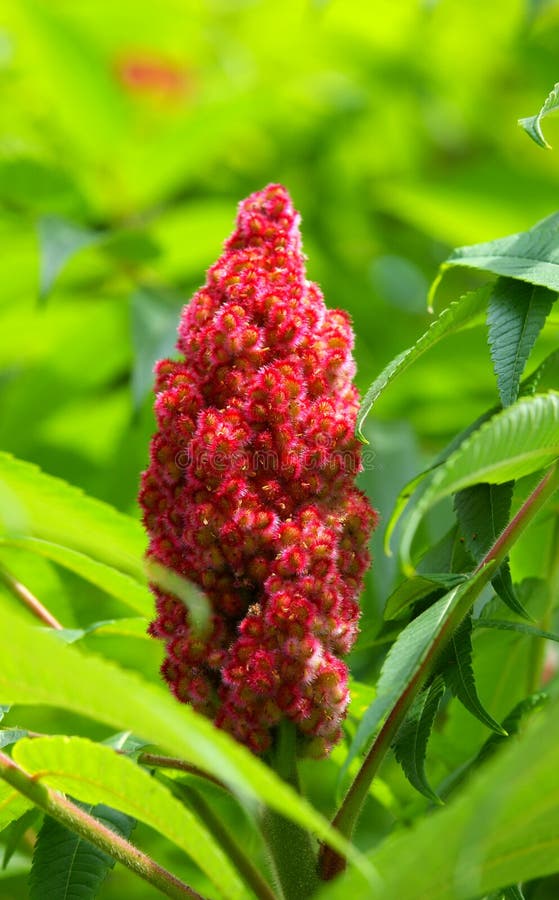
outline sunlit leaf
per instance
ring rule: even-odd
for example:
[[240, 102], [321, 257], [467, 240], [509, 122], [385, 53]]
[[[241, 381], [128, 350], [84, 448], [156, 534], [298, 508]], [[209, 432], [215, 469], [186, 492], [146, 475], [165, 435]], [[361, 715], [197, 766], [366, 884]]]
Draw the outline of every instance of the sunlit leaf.
[[[559, 291], [559, 213], [554, 213], [528, 231], [511, 235], [507, 237], [456, 249], [441, 266], [441, 275], [451, 266], [463, 266], [517, 279], [555, 291]], [[431, 288], [431, 297], [433, 298], [440, 276]]]
[[161, 747], [163, 751], [187, 760], [225, 783], [247, 801], [261, 800], [288, 818], [313, 831], [326, 842], [360, 863], [360, 856], [328, 824], [320, 814], [249, 751], [187, 705], [177, 703], [163, 687], [147, 682], [101, 658], [82, 654], [73, 646], [61, 646], [51, 633], [29, 627], [6, 614], [0, 634], [0, 694], [6, 701], [21, 704], [41, 704], [58, 707], [95, 719], [113, 728], [131, 732], [146, 741]]
[[[443, 498], [478, 483], [500, 484], [533, 473], [550, 465], [559, 455], [559, 394], [550, 393], [521, 399], [495, 416], [470, 435], [445, 462], [431, 473], [428, 484], [406, 518], [402, 533], [401, 552], [403, 563], [409, 567], [411, 544], [419, 523], [429, 508]], [[398, 505], [399, 514], [408, 500], [409, 489], [405, 488], [401, 496], [405, 500]]]
[[148, 824], [182, 849], [208, 876], [225, 897], [240, 898], [243, 894], [243, 887], [232, 865], [205, 826], [159, 782], [129, 758], [116, 752], [110, 748], [81, 738], [50, 737], [20, 741], [13, 750], [14, 759], [26, 771], [51, 788], [62, 791], [86, 803], [116, 806], [122, 813]]

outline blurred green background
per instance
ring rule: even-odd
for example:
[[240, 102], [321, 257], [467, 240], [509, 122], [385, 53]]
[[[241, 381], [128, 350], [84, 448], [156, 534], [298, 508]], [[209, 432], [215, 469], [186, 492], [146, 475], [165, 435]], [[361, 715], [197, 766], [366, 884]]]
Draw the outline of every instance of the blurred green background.
[[[320, 283], [328, 304], [348, 309], [355, 322], [359, 388], [363, 391], [389, 359], [412, 343], [428, 325], [425, 292], [452, 247], [487, 240], [525, 229], [558, 208], [559, 167], [557, 154], [537, 148], [517, 125], [517, 118], [536, 113], [559, 74], [559, 3], [542, 0], [281, 0], [43, 0], [3, 0], [0, 16], [0, 263], [0, 446], [136, 516], [135, 499], [153, 425], [150, 390], [153, 360], [172, 351], [179, 309], [199, 285], [232, 228], [237, 201], [273, 180], [286, 184], [302, 216], [309, 275]], [[362, 481], [385, 518], [401, 486], [448, 438], [496, 400], [494, 376], [481, 330], [447, 341], [386, 392], [368, 429], [375, 460]], [[70, 628], [91, 609], [91, 590], [48, 563], [2, 556], [12, 569], [25, 568], [27, 581]], [[394, 564], [381, 555], [380, 529], [364, 604], [370, 617], [380, 609], [394, 580]], [[53, 259], [68, 235], [84, 244], [63, 269], [48, 296], [39, 301], [40, 268]], [[442, 286], [442, 304], [474, 281], [454, 272]], [[546, 119], [545, 130], [551, 144], [559, 144], [559, 126]], [[550, 347], [557, 325], [542, 338], [534, 361]], [[117, 876], [106, 896], [120, 896]], [[109, 618], [106, 603], [96, 618]]]

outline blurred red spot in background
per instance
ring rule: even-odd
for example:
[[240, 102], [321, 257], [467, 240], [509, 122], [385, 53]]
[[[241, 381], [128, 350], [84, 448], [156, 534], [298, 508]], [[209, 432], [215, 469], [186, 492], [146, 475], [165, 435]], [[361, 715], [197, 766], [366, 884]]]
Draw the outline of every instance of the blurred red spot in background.
[[158, 95], [170, 98], [180, 98], [190, 91], [192, 84], [192, 80], [188, 72], [183, 68], [163, 58], [145, 53], [132, 53], [123, 57], [117, 62], [116, 69], [118, 79], [125, 88], [134, 93]]

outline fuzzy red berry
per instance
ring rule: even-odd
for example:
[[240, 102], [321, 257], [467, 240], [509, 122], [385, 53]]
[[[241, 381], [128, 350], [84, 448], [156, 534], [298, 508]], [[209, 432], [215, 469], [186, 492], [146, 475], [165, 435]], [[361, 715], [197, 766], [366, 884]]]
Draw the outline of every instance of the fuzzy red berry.
[[339, 740], [349, 697], [347, 667], [339, 657], [348, 653], [356, 637], [359, 612], [357, 601], [369, 561], [368, 540], [377, 518], [364, 494], [353, 483], [360, 466], [360, 447], [354, 435], [359, 396], [351, 383], [355, 369], [352, 354], [353, 335], [347, 313], [326, 309], [319, 287], [307, 281], [300, 241], [299, 218], [284, 187], [271, 185], [241, 203], [236, 228], [218, 261], [209, 270], [206, 283], [183, 310], [178, 339], [179, 360], [163, 360], [156, 365], [156, 413], [158, 430], [152, 441], [150, 466], [143, 475], [140, 499], [150, 540], [149, 556], [201, 586], [213, 606], [212, 629], [203, 639], [192, 632], [187, 611], [177, 599], [156, 589], [157, 614], [149, 633], [165, 642], [167, 654], [162, 673], [176, 696], [207, 715], [258, 754], [268, 749], [282, 716], [297, 724], [303, 751], [322, 756]]

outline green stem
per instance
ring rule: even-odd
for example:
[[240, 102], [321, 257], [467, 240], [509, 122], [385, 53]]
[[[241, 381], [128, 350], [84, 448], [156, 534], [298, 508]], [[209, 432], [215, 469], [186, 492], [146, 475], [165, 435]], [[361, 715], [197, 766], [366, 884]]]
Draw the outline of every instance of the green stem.
[[40, 620], [48, 626], [61, 631], [64, 627], [35, 596], [20, 582], [16, 579], [4, 568], [0, 568], [0, 579], [8, 588], [15, 597], [19, 600]]
[[141, 752], [138, 757], [138, 762], [149, 767], [160, 768], [165, 768], [179, 771], [196, 776], [213, 783], [217, 786], [228, 792], [229, 788], [221, 781], [217, 778], [193, 765], [190, 764], [183, 760], [177, 758], [146, 752]]
[[187, 898], [191, 900], [204, 900], [201, 896], [130, 843], [60, 794], [48, 788], [27, 773], [8, 756], [0, 751], [0, 777], [28, 799], [36, 806], [64, 826], [103, 851], [138, 875], [163, 894], [176, 900]]
[[[265, 839], [280, 895], [285, 900], [305, 900], [315, 892], [318, 882], [316, 851], [310, 834], [299, 826], [266, 807], [262, 817], [262, 832]], [[296, 728], [291, 722], [283, 722], [278, 730], [276, 742], [272, 755], [272, 766], [280, 777], [299, 792], [299, 787], [296, 763]]]
[[246, 883], [253, 891], [258, 900], [276, 900], [276, 896], [269, 885], [211, 807], [199, 793], [188, 785], [174, 781], [162, 775], [157, 775], [158, 779], [165, 783], [166, 787], [180, 800], [192, 808], [214, 836], [237, 869]]
[[[372, 781], [410, 707], [432, 670], [428, 665], [422, 665], [403, 691], [382, 726], [332, 822], [344, 837], [350, 839]], [[470, 608], [481, 591], [494, 575], [496, 566], [502, 563], [517, 540], [559, 486], [559, 464], [555, 464], [542, 479], [478, 565], [473, 574], [479, 576], [476, 590], [471, 596]], [[346, 859], [332, 848], [323, 846], [320, 857], [320, 877], [324, 880], [330, 880], [345, 869]], [[453, 618], [452, 626], [442, 631], [437, 644], [437, 655], [444, 648], [452, 633], [469, 611], [465, 606], [461, 612], [460, 622]]]

